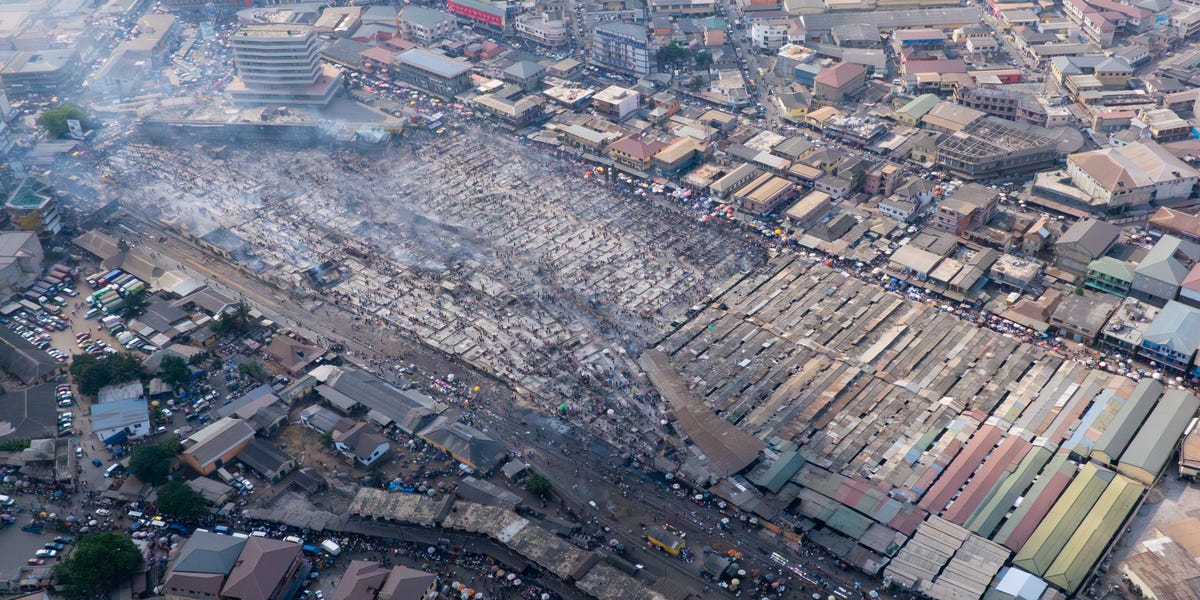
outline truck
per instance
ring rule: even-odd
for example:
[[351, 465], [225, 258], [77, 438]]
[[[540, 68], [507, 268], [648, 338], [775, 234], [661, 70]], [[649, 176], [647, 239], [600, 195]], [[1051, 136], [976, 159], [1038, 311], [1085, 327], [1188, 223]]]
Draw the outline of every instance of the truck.
[[339, 545], [330, 539], [325, 539], [320, 544], [320, 548], [329, 555], [335, 557], [340, 555], [341, 549]]
[[216, 470], [218, 476], [223, 482], [227, 484], [231, 484], [235, 480], [231, 474], [227, 470], [222, 467]]

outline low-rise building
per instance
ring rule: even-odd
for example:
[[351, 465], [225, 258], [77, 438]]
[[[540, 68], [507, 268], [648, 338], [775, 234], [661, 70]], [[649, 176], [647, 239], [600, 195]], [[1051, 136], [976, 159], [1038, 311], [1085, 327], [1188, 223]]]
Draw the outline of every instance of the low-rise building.
[[184, 449], [182, 455], [182, 460], [200, 474], [207, 475], [233, 460], [245, 447], [255, 434], [254, 428], [244, 420], [227, 417], [221, 419], [194, 433], [183, 441]]
[[1057, 268], [1077, 275], [1085, 275], [1088, 271], [1091, 263], [1105, 254], [1119, 238], [1121, 228], [1108, 222], [1092, 219], [1083, 219], [1072, 224], [1054, 244], [1055, 257], [1054, 264]]
[[935, 227], [961, 235], [987, 224], [995, 214], [999, 204], [999, 191], [973, 183], [965, 185], [954, 193], [952, 197], [943, 199], [939, 204], [933, 223]]
[[1079, 294], [1068, 294], [1062, 298], [1052, 315], [1050, 321], [1051, 327], [1057, 330], [1059, 335], [1084, 344], [1092, 344], [1112, 315], [1116, 311], [1122, 300], [1110, 295], [1086, 292]]
[[416, 570], [402, 565], [387, 568], [374, 561], [354, 560], [350, 564], [330, 595], [330, 600], [425, 600], [436, 593], [438, 576], [434, 574]]
[[37, 279], [41, 275], [42, 263], [44, 256], [43, 249], [35, 231], [21, 231], [19, 232], [0, 232], [0, 292], [7, 290], [14, 290]]
[[565, 45], [569, 40], [567, 23], [559, 12], [546, 11], [539, 14], [527, 14], [518, 16], [515, 21], [515, 30], [518, 35], [527, 40], [539, 45], [552, 48]]
[[852, 62], [843, 62], [822, 70], [814, 79], [814, 98], [829, 102], [839, 102], [864, 90], [867, 71], [866, 67]]
[[129, 399], [93, 404], [91, 408], [91, 429], [99, 440], [106, 445], [123, 445], [130, 440], [139, 439], [150, 434], [150, 417], [147, 402], [141, 398]]
[[396, 55], [395, 60], [398, 67], [398, 76], [401, 80], [443, 97], [453, 97], [469, 88], [471, 67], [467, 64], [454, 59], [431, 52], [422, 48], [414, 48]]
[[300, 544], [256, 536], [243, 538], [197, 530], [183, 545], [163, 581], [162, 593], [170, 600], [283, 600], [294, 596], [303, 582], [301, 577], [309, 570]]
[[763, 173], [734, 192], [734, 199], [740, 203], [742, 210], [755, 214], [765, 214], [771, 212], [792, 195], [796, 185], [781, 177], [768, 173]]
[[636, 91], [618, 86], [612, 85], [592, 96], [592, 107], [599, 114], [619, 122], [624, 121], [636, 112], [640, 105], [639, 100], [640, 96]]
[[1002, 254], [988, 271], [989, 277], [996, 283], [1017, 291], [1023, 291], [1035, 282], [1042, 269], [1042, 264], [1027, 258], [1017, 257], [1010, 254]]
[[342, 454], [354, 460], [364, 467], [371, 467], [390, 450], [390, 444], [387, 438], [378, 432], [373, 425], [363, 422], [355, 422], [343, 430], [335, 429], [333, 436], [334, 447]]
[[1192, 268], [1200, 259], [1200, 245], [1171, 236], [1163, 236], [1142, 260], [1136, 269], [1130, 293], [1134, 297], [1161, 307], [1167, 302], [1175, 299], [1184, 280]]
[[1132, 355], [1136, 354], [1142, 343], [1142, 337], [1149, 325], [1158, 315], [1159, 309], [1151, 305], [1140, 301], [1132, 297], [1126, 297], [1109, 319], [1097, 338], [1100, 345], [1110, 350]]
[[1137, 354], [1154, 365], [1180, 373], [1186, 373], [1190, 371], [1193, 359], [1200, 344], [1200, 310], [1169, 300], [1143, 333]]

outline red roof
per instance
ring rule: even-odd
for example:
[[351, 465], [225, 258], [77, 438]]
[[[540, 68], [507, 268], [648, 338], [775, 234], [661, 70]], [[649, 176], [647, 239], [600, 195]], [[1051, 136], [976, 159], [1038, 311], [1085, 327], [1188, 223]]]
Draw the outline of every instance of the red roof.
[[865, 75], [867, 69], [863, 66], [855, 63], [843, 62], [834, 66], [822, 70], [819, 74], [814, 77], [814, 83], [818, 83], [836, 88], [841, 88], [848, 84], [858, 77]]
[[616, 151], [633, 157], [640, 160], [645, 160], [652, 157], [666, 145], [658, 141], [644, 142], [631, 137], [625, 137], [613, 143], [609, 146], [609, 151]]

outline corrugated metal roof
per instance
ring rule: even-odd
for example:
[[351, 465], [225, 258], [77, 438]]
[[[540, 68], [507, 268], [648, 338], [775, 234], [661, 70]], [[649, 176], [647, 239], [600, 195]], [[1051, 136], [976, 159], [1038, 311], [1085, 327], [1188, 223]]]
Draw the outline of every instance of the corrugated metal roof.
[[1039, 576], [1044, 575], [1047, 570], [1100, 497], [1116, 474], [1088, 462], [1080, 470], [1075, 479], [1063, 494], [1058, 497], [1054, 505], [1015, 558], [1013, 564]]
[[992, 495], [1003, 479], [1015, 469], [1028, 451], [1032, 448], [1031, 443], [1017, 436], [1009, 436], [1003, 440], [974, 474], [958, 496], [951, 507], [946, 510], [943, 517], [959, 525], [964, 525], [980, 505]]
[[853, 538], [857, 539], [863, 536], [872, 524], [871, 520], [864, 516], [843, 505], [836, 508], [830, 518], [826, 520], [826, 524], [832, 529]]
[[1022, 547], [1050, 509], [1058, 496], [1069, 484], [1075, 472], [1076, 463], [1069, 460], [1069, 453], [1059, 453], [1053, 457], [1035, 484], [1025, 496], [1023, 503], [1014, 511], [1012, 516], [1007, 520], [993, 539], [1013, 550]]
[[1163, 392], [1163, 386], [1156, 380], [1147, 378], [1140, 381], [1112, 422], [1096, 442], [1091, 453], [1091, 458], [1111, 464], [1127, 447]]
[[1200, 407], [1200, 399], [1188, 390], [1173, 389], [1166, 392], [1126, 450], [1121, 454], [1118, 469], [1122, 473], [1149, 485], [1163, 469], [1171, 456], [1173, 447], [1177, 444], [1190, 421]]
[[978, 508], [965, 525], [969, 529], [985, 537], [990, 537], [1017, 499], [1033, 482], [1037, 475], [1052, 457], [1052, 453], [1049, 449], [1041, 447], [1033, 447], [1025, 455], [1015, 470], [1005, 478], [984, 503]]
[[967, 445], [930, 489], [924, 498], [919, 502], [919, 506], [935, 513], [940, 512], [993, 448], [1003, 434], [998, 428], [990, 425], [983, 425], [970, 440]]
[[1092, 567], [1119, 530], [1145, 488], [1131, 479], [1118, 475], [1107, 487], [1092, 509], [1087, 514], [1066, 545], [1045, 574], [1045, 578], [1048, 582], [1061, 588], [1069, 594], [1073, 594], [1086, 578]]

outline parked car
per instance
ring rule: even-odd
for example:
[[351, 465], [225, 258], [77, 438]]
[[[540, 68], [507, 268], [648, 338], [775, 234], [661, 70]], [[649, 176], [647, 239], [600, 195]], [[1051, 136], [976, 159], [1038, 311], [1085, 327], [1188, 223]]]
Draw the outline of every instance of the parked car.
[[104, 517], [111, 515], [111, 510], [104, 508], [100, 508], [95, 511], [96, 515]]
[[54, 558], [58, 555], [58, 551], [44, 548], [39, 550], [35, 554], [35, 556], [41, 558]]

